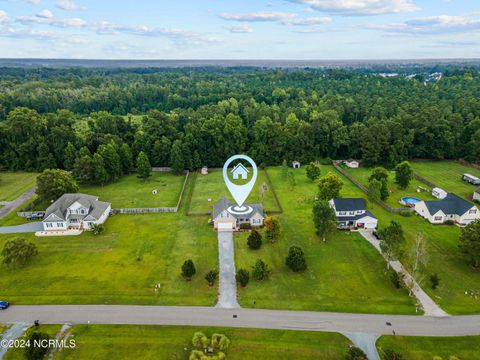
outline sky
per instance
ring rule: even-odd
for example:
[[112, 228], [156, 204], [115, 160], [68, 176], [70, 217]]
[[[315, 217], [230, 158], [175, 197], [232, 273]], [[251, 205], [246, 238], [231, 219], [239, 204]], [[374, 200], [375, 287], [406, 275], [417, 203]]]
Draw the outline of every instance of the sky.
[[115, 0], [0, 0], [0, 58], [147, 59], [283, 59], [294, 60], [376, 59], [476, 58], [480, 58], [480, 0], [243, 0], [239, 1], [217, 0]]

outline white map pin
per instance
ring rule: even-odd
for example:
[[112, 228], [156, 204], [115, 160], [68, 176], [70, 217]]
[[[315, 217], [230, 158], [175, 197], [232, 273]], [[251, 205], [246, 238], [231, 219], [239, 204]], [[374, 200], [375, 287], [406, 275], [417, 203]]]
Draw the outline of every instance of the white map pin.
[[[258, 172], [257, 167], [254, 161], [249, 157], [245, 155], [234, 155], [227, 160], [224, 164], [223, 169], [223, 174], [224, 180], [229, 190], [235, 201], [239, 205], [237, 209], [241, 208], [248, 197], [256, 181]], [[243, 185], [239, 185], [235, 184], [229, 179], [228, 174], [228, 167], [233, 161], [240, 159], [245, 160], [249, 162], [252, 168], [252, 177], [249, 182]], [[232, 170], [234, 179], [240, 177], [244, 179], [248, 177], [249, 170], [247, 169], [240, 163], [234, 165], [234, 169]]]

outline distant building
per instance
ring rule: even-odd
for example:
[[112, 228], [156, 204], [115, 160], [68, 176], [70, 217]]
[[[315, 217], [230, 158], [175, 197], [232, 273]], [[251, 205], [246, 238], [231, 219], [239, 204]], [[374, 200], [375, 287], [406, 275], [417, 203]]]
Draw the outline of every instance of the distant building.
[[378, 220], [370, 211], [366, 210], [366, 204], [364, 199], [358, 198], [334, 198], [329, 201], [330, 207], [335, 211], [337, 219], [337, 229], [375, 229], [378, 224]]
[[203, 175], [207, 175], [208, 173], [208, 168], [207, 166], [203, 166], [201, 169], [201, 174]]
[[480, 201], [480, 187], [476, 189], [473, 195], [473, 199], [477, 201]]
[[475, 185], [480, 185], [480, 179], [477, 177], [467, 173], [465, 173], [462, 178], [463, 180]]
[[349, 168], [358, 168], [359, 166], [359, 162], [353, 159], [349, 159], [344, 161], [345, 166], [347, 166]]
[[432, 189], [432, 196], [439, 199], [443, 199], [447, 197], [447, 192], [440, 188], [436, 187]]
[[301, 163], [298, 161], [293, 161], [292, 163], [292, 167], [295, 169], [297, 169], [301, 167]]
[[247, 179], [249, 171], [242, 163], [239, 163], [233, 168], [231, 172], [233, 175], [233, 179], [237, 180], [239, 178], [244, 180]]
[[253, 227], [259, 227], [264, 225], [264, 219], [263, 204], [244, 204], [244, 205], [252, 208], [251, 212], [247, 214], [241, 214], [237, 215], [229, 212], [227, 209], [233, 205], [228, 199], [224, 197], [215, 204], [213, 210], [213, 217], [214, 229], [220, 231], [238, 231], [241, 224], [249, 224]]
[[64, 194], [51, 205], [47, 208], [43, 222], [44, 231], [54, 231], [71, 229], [80, 230], [89, 230], [93, 224], [103, 224], [109, 216], [111, 209], [111, 203], [98, 201], [98, 197], [90, 195], [76, 193], [74, 194]]
[[470, 202], [452, 193], [448, 193], [445, 199], [428, 201], [421, 201], [415, 204], [415, 212], [426, 219], [433, 224], [442, 224], [448, 221], [453, 221], [461, 225], [467, 225], [471, 222], [480, 218], [480, 211]]

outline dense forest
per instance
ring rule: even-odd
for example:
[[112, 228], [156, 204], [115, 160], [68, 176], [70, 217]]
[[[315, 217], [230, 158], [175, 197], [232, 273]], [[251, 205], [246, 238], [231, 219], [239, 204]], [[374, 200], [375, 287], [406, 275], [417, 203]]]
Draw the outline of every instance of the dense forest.
[[[242, 152], [249, 154], [260, 164], [272, 165], [296, 159], [304, 162], [320, 158], [359, 158], [369, 165], [380, 164], [390, 168], [405, 159], [420, 158], [464, 158], [472, 162], [480, 162], [480, 77], [477, 69], [469, 68], [445, 71], [439, 81], [426, 81], [426, 75], [385, 77], [380, 75], [351, 70], [230, 68], [164, 69], [50, 69], [0, 68], [0, 168], [16, 170], [43, 170], [47, 168], [83, 169], [95, 166], [91, 162], [96, 158], [108, 165], [112, 157], [119, 158], [128, 172], [140, 152], [144, 151], [152, 165], [194, 168], [204, 165], [220, 167], [228, 156]], [[84, 158], [84, 164], [78, 164], [80, 158]]]

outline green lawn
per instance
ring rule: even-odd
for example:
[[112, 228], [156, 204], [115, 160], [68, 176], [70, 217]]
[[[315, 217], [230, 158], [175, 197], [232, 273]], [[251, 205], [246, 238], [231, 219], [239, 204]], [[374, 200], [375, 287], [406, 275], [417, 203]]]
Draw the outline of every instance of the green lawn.
[[[417, 198], [421, 200], [435, 200], [435, 199], [430, 192], [423, 191], [417, 192], [420, 186], [429, 190], [431, 190], [428, 186], [414, 178], [406, 189], [401, 189], [395, 182], [395, 171], [389, 171], [389, 184], [390, 196], [385, 202], [393, 208], [400, 208], [405, 207], [398, 203], [402, 199], [400, 198], [409, 196]], [[368, 179], [371, 174], [371, 168], [359, 167], [361, 168], [352, 169], [346, 168], [345, 170], [362, 184], [367, 187], [369, 182]]]
[[[417, 216], [405, 217], [395, 214], [389, 213], [378, 205], [368, 202], [368, 207], [379, 220], [379, 227], [385, 226], [392, 220], [400, 221], [406, 234], [407, 241], [405, 256], [401, 259], [404, 264], [408, 264], [407, 257], [417, 234], [422, 234], [426, 240], [428, 252], [428, 263], [426, 268], [421, 269], [421, 274], [417, 279], [422, 285], [424, 290], [446, 311], [451, 314], [465, 314], [480, 313], [480, 271], [472, 269], [463, 258], [458, 248], [460, 232], [460, 228], [455, 226], [433, 225], [422, 218]], [[344, 182], [342, 197], [367, 197], [364, 193], [346, 178], [337, 172]], [[429, 275], [436, 273], [440, 276], [440, 285], [435, 291], [430, 288], [428, 279]]]
[[[36, 238], [33, 234], [20, 236], [36, 243], [39, 251], [39, 256], [24, 268], [10, 269], [0, 264], [0, 287], [4, 298], [15, 304], [67, 304], [72, 303], [83, 304], [153, 304], [176, 305], [215, 305], [217, 288], [209, 288], [203, 277], [206, 272], [217, 267], [217, 250], [216, 235], [208, 225], [205, 218], [186, 217], [180, 213], [163, 213], [161, 214], [129, 215], [114, 215], [107, 220], [105, 233], [97, 237], [88, 232], [79, 236], [61, 237], [46, 237]], [[197, 270], [197, 274], [191, 282], [184, 281], [180, 275], [181, 264], [188, 258], [194, 259]], [[0, 249], [6, 241], [17, 236], [12, 235], [0, 235]], [[158, 283], [162, 284], [160, 291], [155, 292], [153, 286]]]
[[449, 356], [455, 356], [461, 360], [476, 360], [480, 359], [480, 336], [460, 337], [416, 337], [394, 336], [382, 336], [377, 342], [377, 348], [382, 355], [382, 349], [393, 349], [403, 354], [404, 359], [413, 360], [419, 360], [432, 359], [436, 356], [440, 356], [443, 360], [449, 360]]
[[[50, 338], [54, 338], [59, 333], [61, 329], [61, 325], [41, 325], [38, 327], [30, 327], [27, 331], [20, 339], [26, 339], [26, 333], [30, 331], [37, 331], [42, 332], [48, 334]], [[22, 360], [26, 359], [25, 354], [25, 348], [12, 348], [8, 350], [3, 359], [6, 360]]]
[[294, 331], [203, 327], [173, 326], [135, 326], [115, 325], [111, 326], [101, 325], [90, 326], [83, 325], [72, 328], [77, 347], [74, 349], [66, 349], [56, 354], [55, 359], [175, 359], [183, 359], [187, 360], [192, 348], [191, 341], [194, 332], [201, 331], [210, 336], [214, 333], [223, 333], [231, 340], [231, 344], [226, 353], [228, 360], [268, 359], [285, 360], [315, 359], [338, 360], [343, 359], [350, 344], [349, 340], [337, 333], [329, 333]]
[[[358, 234], [347, 232], [338, 232], [330, 242], [323, 244], [315, 234], [311, 213], [316, 189], [315, 183], [308, 180], [303, 169], [295, 170], [297, 184], [294, 189], [290, 189], [288, 182], [282, 179], [280, 168], [269, 168], [269, 172], [285, 212], [279, 216], [283, 229], [282, 239], [276, 244], [265, 243], [261, 250], [255, 251], [248, 249], [246, 242], [247, 234], [236, 234], [235, 239], [235, 253], [237, 269], [241, 267], [250, 268], [258, 258], [263, 259], [272, 269], [271, 279], [264, 282], [251, 281], [246, 288], [240, 288], [238, 293], [240, 304], [245, 307], [292, 309], [304, 309], [322, 311], [332, 311], [378, 313], [392, 313], [411, 314], [415, 313], [414, 303], [405, 290], [396, 290], [387, 276], [385, 261], [372, 246]], [[308, 269], [305, 273], [295, 274], [285, 266], [285, 258], [291, 245], [300, 245], [306, 254]], [[323, 174], [334, 168], [322, 166]], [[349, 195], [343, 191], [344, 196]]]
[[36, 185], [36, 178], [38, 175], [37, 173], [15, 172], [0, 172], [0, 201], [10, 201], [14, 200], [21, 195], [32, 188]]
[[[221, 169], [209, 169], [209, 175], [204, 175], [198, 174], [190, 206], [190, 212], [195, 213], [205, 213], [211, 211], [214, 204], [223, 197], [226, 196], [233, 202], [233, 200], [224, 182]], [[265, 183], [268, 185], [267, 179], [264, 170], [259, 170], [257, 180], [247, 200], [248, 203], [255, 203], [262, 202], [260, 196], [260, 186]], [[272, 190], [268, 189], [265, 194], [263, 204], [266, 211], [270, 210], [274, 211], [278, 211], [279, 207], [275, 200]], [[207, 201], [211, 198], [211, 202]]]
[[2, 335], [10, 326], [11, 325], [0, 324], [0, 335]]
[[[112, 203], [112, 208], [172, 207], [176, 207], [185, 176], [179, 176], [166, 172], [152, 172], [152, 175], [146, 182], [138, 178], [136, 174], [121, 177], [117, 182], [104, 186], [85, 186], [80, 188], [80, 192], [99, 196], [100, 200]], [[154, 189], [158, 191], [157, 195], [151, 194]]]
[[440, 187], [449, 192], [452, 192], [462, 197], [471, 199], [474, 191], [478, 186], [470, 184], [462, 180], [462, 174], [467, 173], [480, 177], [480, 170], [467, 166], [463, 165], [458, 162], [452, 161], [440, 161], [418, 162], [416, 161], [411, 163], [415, 172]]

